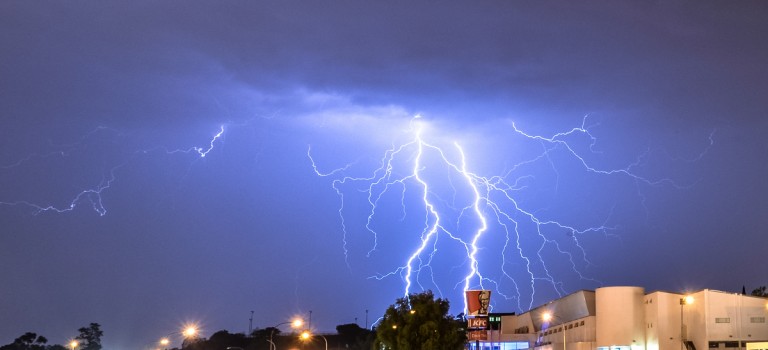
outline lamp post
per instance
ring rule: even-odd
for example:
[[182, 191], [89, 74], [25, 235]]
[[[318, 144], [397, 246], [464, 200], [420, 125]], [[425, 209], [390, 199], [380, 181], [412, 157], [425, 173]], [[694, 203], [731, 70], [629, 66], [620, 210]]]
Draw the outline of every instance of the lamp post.
[[182, 332], [185, 338], [189, 338], [194, 336], [196, 335], [198, 331], [196, 326], [190, 325], [186, 327]]
[[[313, 336], [313, 334], [307, 330], [305, 330], [305, 331], [301, 333], [300, 338], [301, 340], [306, 341], [310, 341]], [[316, 335], [319, 336], [324, 340], [325, 344], [325, 350], [328, 350], [328, 343], [326, 337], [322, 336], [324, 335]]]
[[164, 337], [159, 340], [159, 344], [165, 349], [169, 346], [171, 342], [170, 337], [172, 336], [181, 334], [185, 340], [186, 339], [191, 338], [197, 335], [199, 331], [197, 325], [190, 324], [185, 326], [182, 330], [168, 334]]
[[684, 336], [685, 332], [684, 319], [684, 306], [687, 305], [691, 304], [694, 302], [694, 298], [689, 295], [682, 298], [680, 298], [681, 322], [680, 341], [681, 339], [681, 350], [684, 350]]
[[162, 348], [167, 350], [167, 348], [170, 343], [170, 342], [169, 338], [165, 337], [161, 339], [159, 343], [162, 347]]
[[75, 340], [71, 340], [73, 341], [70, 341], [69, 345], [72, 350], [74, 350], [78, 347], [79, 343]]
[[251, 312], [251, 316], [249, 320], [249, 323], [248, 336], [251, 336], [253, 329], [252, 330], [253, 319], [254, 311], [253, 310], [249, 312]]
[[[562, 319], [560, 317], [556, 316], [549, 312], [547, 312], [542, 315], [542, 319], [546, 322], [548, 323], [554, 319], [552, 318], [557, 318], [561, 320], [562, 323]], [[563, 350], [566, 350], [566, 334], [567, 328], [563, 323]]]
[[278, 329], [279, 326], [287, 324], [291, 324], [292, 329], [297, 329], [303, 325], [303, 320], [299, 318], [296, 318], [291, 321], [288, 321], [280, 323], [272, 327], [270, 334], [269, 342], [270, 344], [270, 349], [276, 350], [276, 346], [273, 341], [273, 337], [275, 329]]

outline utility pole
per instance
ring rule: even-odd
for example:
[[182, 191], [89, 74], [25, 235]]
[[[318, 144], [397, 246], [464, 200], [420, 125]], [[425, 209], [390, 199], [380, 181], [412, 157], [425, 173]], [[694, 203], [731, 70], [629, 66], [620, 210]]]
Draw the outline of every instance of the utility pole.
[[248, 336], [251, 336], [252, 332], [252, 324], [254, 312], [253, 310], [250, 311], [251, 315], [251, 316], [249, 320]]

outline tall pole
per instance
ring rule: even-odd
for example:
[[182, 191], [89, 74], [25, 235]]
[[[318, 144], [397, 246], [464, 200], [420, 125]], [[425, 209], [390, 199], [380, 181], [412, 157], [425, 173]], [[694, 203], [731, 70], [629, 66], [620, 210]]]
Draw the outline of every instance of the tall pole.
[[252, 332], [252, 324], [254, 312], [253, 309], [251, 312], [250, 310], [251, 316], [249, 320], [249, 323], [248, 336], [251, 336]]
[[683, 305], [685, 305], [685, 299], [681, 298], [680, 299], [680, 350], [683, 350], [683, 333], [685, 329], [684, 330], [683, 319]]
[[563, 350], [566, 350], [566, 345], [567, 341], [566, 336], [567, 326], [562, 318], [558, 316], [548, 312], [543, 315], [543, 319], [545, 322], [549, 322], [554, 318], [559, 318], [562, 326], [563, 336]]
[[680, 336], [681, 346], [681, 350], [684, 350], [684, 347], [685, 343], [684, 338], [686, 334], [686, 331], [684, 323], [684, 313], [685, 305], [691, 304], [694, 302], [694, 298], [692, 296], [688, 295], [681, 298], [680, 299], [680, 305], [681, 309], [680, 313], [681, 317], [681, 327]]
[[305, 341], [311, 341], [313, 336], [319, 336], [324, 339], [325, 346], [325, 350], [328, 350], [328, 342], [326, 337], [320, 334], [313, 334], [309, 331], [303, 331], [300, 336], [300, 340]]
[[368, 329], [368, 311], [370, 310], [366, 309], [365, 312], [365, 328]]

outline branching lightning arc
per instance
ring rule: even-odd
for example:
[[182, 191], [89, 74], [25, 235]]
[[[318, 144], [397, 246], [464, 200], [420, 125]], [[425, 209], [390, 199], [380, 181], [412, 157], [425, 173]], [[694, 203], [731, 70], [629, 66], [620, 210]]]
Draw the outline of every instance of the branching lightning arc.
[[[400, 266], [393, 266], [389, 272], [376, 274], [371, 278], [382, 279], [394, 277], [403, 280], [405, 297], [416, 289], [435, 289], [442, 296], [441, 284], [437, 279], [434, 263], [443, 251], [453, 249], [463, 251], [457, 267], [464, 271], [451, 281], [454, 290], [490, 289], [503, 298], [517, 304], [519, 311], [533, 307], [535, 287], [548, 284], [558, 295], [566, 294], [565, 290], [553, 273], [545, 251], [560, 255], [560, 265], [567, 265], [581, 279], [593, 280], [582, 271], [590, 263], [580, 238], [593, 233], [607, 235], [616, 228], [607, 224], [608, 220], [586, 227], [565, 223], [528, 208], [516, 193], [524, 188], [527, 175], [514, 175], [512, 170], [501, 175], [484, 176], [469, 169], [467, 156], [458, 142], [444, 148], [430, 142], [422, 131], [427, 122], [417, 115], [410, 122], [409, 139], [385, 151], [376, 168], [362, 176], [350, 176], [355, 167], [351, 164], [326, 172], [321, 172], [309, 146], [307, 155], [316, 174], [330, 179], [340, 204], [338, 210], [343, 238], [343, 250], [349, 266], [349, 240], [354, 229], [350, 225], [350, 215], [364, 205], [367, 209], [364, 231], [370, 234], [371, 246], [365, 257], [376, 254], [382, 235], [392, 236], [392, 232], [386, 232], [377, 223], [381, 221], [403, 221], [408, 214], [418, 216], [418, 227], [411, 226], [406, 234], [419, 240], [401, 239], [400, 248], [408, 251]], [[516, 165], [513, 169], [535, 162], [554, 162], [549, 156], [556, 151], [566, 155], [572, 163], [579, 164], [583, 172], [602, 177], [623, 177], [639, 184], [679, 186], [669, 179], [652, 180], [632, 172], [637, 163], [618, 169], [601, 169], [590, 164], [569, 141], [575, 138], [590, 140], [589, 150], [596, 141], [586, 125], [587, 117], [583, 118], [581, 126], [547, 137], [528, 134], [512, 124], [510, 132], [541, 144], [543, 150], [526, 161]], [[398, 218], [384, 212], [385, 198], [398, 198], [402, 216]], [[363, 193], [366, 202], [352, 202], [357, 193]]]

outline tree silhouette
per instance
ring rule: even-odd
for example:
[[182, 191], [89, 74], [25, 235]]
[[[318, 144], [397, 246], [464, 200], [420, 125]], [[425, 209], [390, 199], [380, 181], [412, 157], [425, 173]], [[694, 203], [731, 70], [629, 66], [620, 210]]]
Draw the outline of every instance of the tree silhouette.
[[462, 350], [466, 341], [466, 337], [462, 322], [448, 315], [449, 307], [449, 301], [441, 298], [435, 300], [432, 291], [427, 291], [420, 293], [409, 294], [407, 298], [400, 298], [387, 309], [383, 318], [376, 330], [376, 347], [394, 350]]
[[342, 346], [348, 349], [355, 350], [370, 350], [375, 339], [375, 333], [370, 330], [362, 328], [358, 325], [353, 323], [351, 324], [338, 325], [336, 328], [338, 335], [338, 339]]
[[101, 341], [101, 337], [103, 336], [103, 332], [100, 328], [101, 326], [97, 323], [90, 323], [89, 327], [83, 327], [77, 330], [81, 333], [74, 338], [84, 344], [83, 345], [82, 350], [102, 350]]

